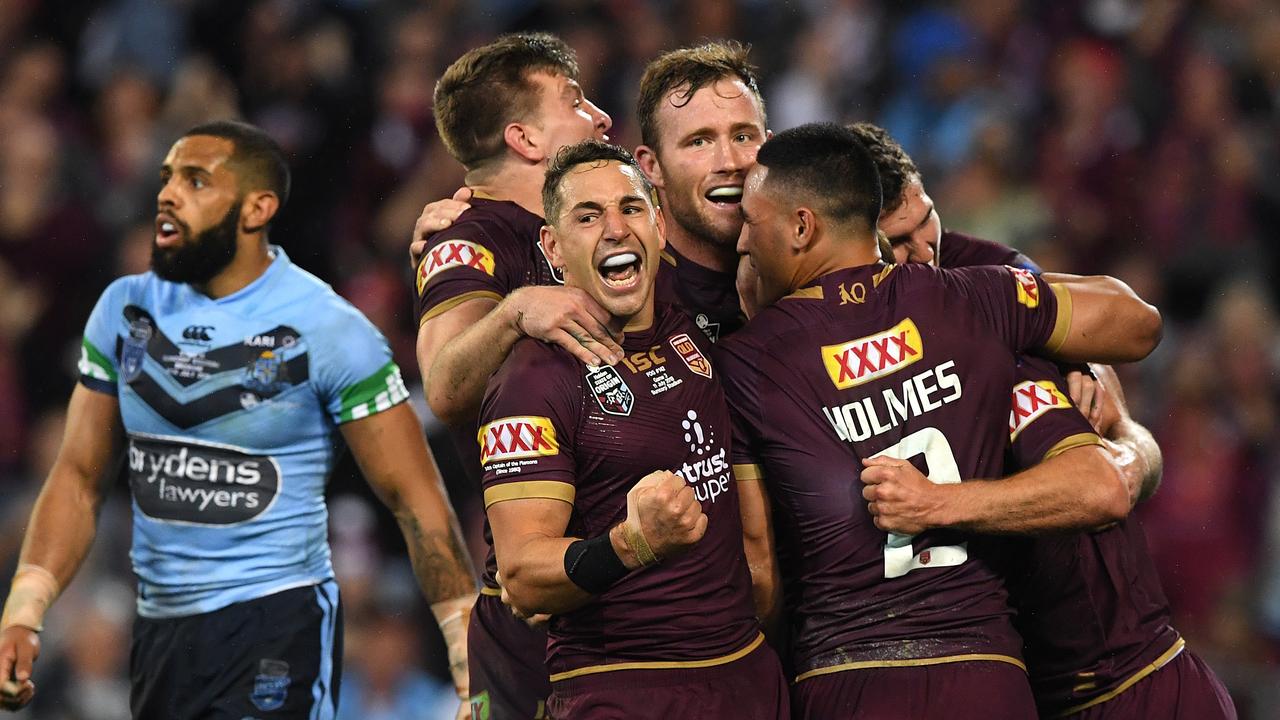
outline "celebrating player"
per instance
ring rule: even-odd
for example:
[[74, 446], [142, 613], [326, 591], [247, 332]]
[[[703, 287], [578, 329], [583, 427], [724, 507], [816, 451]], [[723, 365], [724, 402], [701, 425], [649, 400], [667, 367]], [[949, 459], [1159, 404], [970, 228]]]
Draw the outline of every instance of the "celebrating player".
[[466, 689], [465, 625], [475, 586], [457, 528], [389, 348], [375, 328], [325, 284], [293, 265], [282, 249], [267, 243], [267, 228], [289, 196], [289, 170], [277, 145], [259, 129], [234, 121], [196, 126], [172, 146], [162, 166], [151, 273], [119, 279], [106, 289], [89, 319], [62, 447], [36, 504], [0, 627], [0, 676], [7, 681], [4, 705], [14, 709], [31, 699], [30, 675], [46, 610], [75, 574], [92, 542], [105, 474], [123, 444], [133, 501], [133, 566], [139, 580], [138, 615], [131, 655], [133, 716], [141, 718], [227, 716], [333, 718], [341, 664], [341, 613], [328, 550], [324, 484], [334, 458], [331, 436], [339, 428], [366, 477], [400, 522], [420, 584], [447, 640], [459, 692]]
[[[728, 466], [729, 413], [707, 353], [711, 344], [679, 309], [653, 302], [653, 285], [663, 244], [663, 221], [651, 201], [652, 189], [627, 151], [591, 140], [564, 149], [548, 172], [542, 196], [549, 227], [543, 230], [543, 246], [570, 286], [583, 289], [609, 312], [609, 329], [623, 333], [624, 362], [614, 366], [587, 366], [560, 347], [529, 340], [520, 341], [490, 384], [482, 411], [481, 439], [486, 502], [505, 590], [513, 606], [525, 613], [552, 613], [547, 654], [553, 689], [549, 707], [555, 717], [689, 717], [788, 718], [786, 683], [754, 617], [735, 486]], [[662, 688], [660, 693], [638, 694], [636, 688]]]
[[814, 125], [783, 132], [763, 146], [745, 185], [742, 209], [745, 224], [739, 245], [758, 269], [767, 309], [724, 345], [723, 380], [741, 430], [741, 474], [764, 475], [775, 504], [779, 542], [795, 624], [796, 709], [802, 717], [839, 718], [859, 711], [870, 716], [1025, 718], [1035, 713], [1003, 587], [986, 558], [970, 551], [967, 533], [949, 529], [912, 536], [905, 527], [885, 538], [863, 499], [860, 459], [881, 456], [896, 464], [923, 457], [931, 480], [946, 484], [945, 524], [968, 532], [1015, 520], [1026, 528], [1055, 523], [1089, 525], [1124, 513], [1128, 498], [1100, 503], [1089, 515], [1069, 506], [1047, 520], [1036, 510], [1042, 479], [1087, 469], [1103, 478], [1115, 473], [1097, 446], [1072, 447], [1024, 475], [995, 483], [959, 483], [963, 478], [998, 477], [1007, 435], [1008, 389], [1014, 385], [1014, 353], [1038, 347], [1076, 358], [1138, 359], [1159, 339], [1159, 316], [1116, 281], [1085, 278], [1054, 288], [1026, 271], [984, 267], [946, 274], [925, 266], [882, 266], [875, 238], [881, 195], [873, 161], [854, 135], [834, 125]]

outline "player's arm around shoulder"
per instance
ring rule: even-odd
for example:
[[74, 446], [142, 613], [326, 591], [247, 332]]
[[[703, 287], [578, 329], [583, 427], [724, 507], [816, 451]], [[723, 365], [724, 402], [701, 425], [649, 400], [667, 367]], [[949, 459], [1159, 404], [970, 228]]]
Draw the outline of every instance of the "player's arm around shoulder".
[[39, 637], [46, 611], [77, 572], [95, 537], [97, 512], [104, 496], [103, 483], [124, 439], [117, 397], [78, 384], [71, 395], [62, 445], [33, 510], [24, 541], [19, 563], [0, 624], [0, 707], [14, 711], [29, 702], [34, 693], [30, 670], [40, 651]]
[[1144, 358], [1159, 344], [1163, 331], [1162, 317], [1156, 307], [1144, 301], [1123, 281], [1107, 276], [1080, 276], [1046, 273], [1043, 277], [1058, 299], [1060, 319], [1066, 313], [1065, 332], [1056, 346], [1048, 348], [1055, 358], [1078, 362], [1135, 362]]
[[425, 442], [418, 419], [406, 402], [401, 402], [387, 410], [342, 424], [341, 431], [363, 473], [379, 497], [394, 514], [404, 536], [418, 583], [436, 618], [448, 648], [451, 669], [460, 697], [467, 697], [466, 631], [476, 596], [474, 573], [455, 517], [442, 483], [438, 468]]

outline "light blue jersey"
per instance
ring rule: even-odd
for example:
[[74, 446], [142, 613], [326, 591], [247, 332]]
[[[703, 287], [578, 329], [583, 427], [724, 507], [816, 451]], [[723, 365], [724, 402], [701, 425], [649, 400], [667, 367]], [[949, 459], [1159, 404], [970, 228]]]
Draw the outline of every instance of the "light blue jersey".
[[128, 467], [134, 510], [132, 562], [139, 581], [138, 613], [151, 619], [197, 614], [332, 577], [323, 491], [334, 460], [333, 432], [338, 424], [376, 414], [409, 397], [384, 337], [353, 307], [317, 278], [292, 264], [282, 250], [273, 246], [275, 259], [263, 275], [237, 293], [214, 300], [186, 285], [164, 281], [149, 273], [121, 278], [105, 289], [87, 323], [80, 362], [81, 382], [92, 390], [118, 395], [128, 442]]

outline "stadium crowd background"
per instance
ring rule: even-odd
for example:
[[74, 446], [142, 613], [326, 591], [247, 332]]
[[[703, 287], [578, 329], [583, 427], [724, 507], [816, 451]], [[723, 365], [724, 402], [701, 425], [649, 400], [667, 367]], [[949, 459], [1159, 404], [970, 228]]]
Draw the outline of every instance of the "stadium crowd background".
[[[411, 273], [405, 257], [410, 230], [425, 201], [450, 196], [463, 176], [432, 131], [431, 93], [440, 71], [464, 51], [510, 29], [545, 29], [559, 33], [578, 51], [587, 95], [613, 115], [612, 139], [631, 148], [639, 141], [632, 109], [641, 70], [658, 52], [708, 38], [737, 38], [753, 44], [774, 131], [812, 120], [870, 120], [884, 125], [917, 160], [946, 226], [1017, 246], [1050, 270], [1114, 273], [1163, 310], [1166, 338], [1151, 359], [1121, 370], [1134, 414], [1155, 433], [1165, 453], [1164, 485], [1139, 512], [1175, 614], [1175, 624], [1233, 691], [1243, 718], [1280, 718], [1280, 242], [1280, 5], [1264, 0], [1088, 0], [1072, 3], [1007, 0], [878, 3], [867, 0], [557, 0], [387, 0], [2, 0], [0, 4], [0, 568], [10, 578], [32, 501], [57, 449], [83, 323], [98, 294], [115, 276], [148, 268], [159, 160], [181, 130], [206, 119], [236, 115], [266, 128], [291, 155], [295, 191], [271, 238], [365, 312], [388, 337], [407, 379], [416, 378]], [[346, 609], [347, 660], [343, 718], [451, 717], [444, 661], [390, 517], [377, 505], [348, 460], [332, 481], [332, 541]], [[117, 482], [88, 565], [51, 615], [37, 672], [38, 699], [25, 718], [92, 720], [128, 717], [128, 640], [132, 609], [127, 488]], [[471, 537], [479, 534], [479, 496], [442, 458], [452, 495]]]

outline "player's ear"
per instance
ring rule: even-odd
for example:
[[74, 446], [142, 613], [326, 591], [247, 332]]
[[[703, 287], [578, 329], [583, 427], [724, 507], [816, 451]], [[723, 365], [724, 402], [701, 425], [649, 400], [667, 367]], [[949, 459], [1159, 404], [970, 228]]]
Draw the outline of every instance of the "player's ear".
[[247, 193], [242, 201], [240, 226], [242, 230], [248, 234], [256, 233], [262, 231], [272, 219], [278, 210], [280, 205], [278, 196], [274, 192], [265, 190], [259, 190]]
[[545, 254], [554, 269], [563, 270], [565, 264], [561, 253], [558, 238], [553, 227], [545, 225], [540, 228], [540, 243]]
[[665, 249], [667, 243], [665, 236], [666, 232], [665, 223], [665, 218], [659, 207], [654, 206], [653, 211], [656, 217], [656, 223], [658, 234], [658, 238], [659, 242], [658, 247], [660, 251]]
[[662, 170], [655, 151], [647, 145], [641, 145], [636, 148], [634, 156], [639, 166], [652, 185], [656, 188], [665, 189]]
[[504, 142], [510, 150], [526, 160], [535, 163], [541, 162], [546, 156], [540, 145], [540, 139], [537, 135], [536, 129], [523, 123], [514, 122], [508, 124], [504, 129]]
[[793, 249], [799, 251], [805, 250], [812, 244], [816, 227], [816, 216], [809, 208], [799, 207], [794, 212], [792, 220], [792, 233], [791, 241]]

